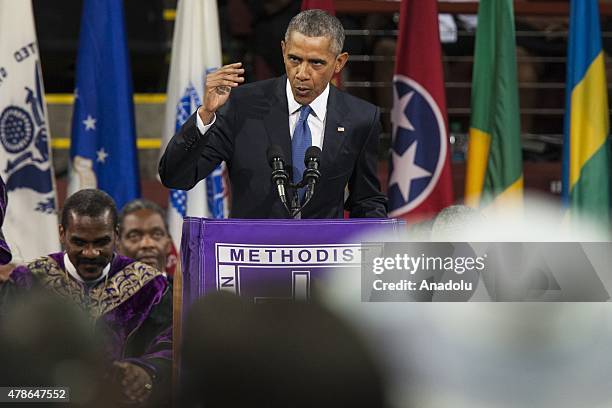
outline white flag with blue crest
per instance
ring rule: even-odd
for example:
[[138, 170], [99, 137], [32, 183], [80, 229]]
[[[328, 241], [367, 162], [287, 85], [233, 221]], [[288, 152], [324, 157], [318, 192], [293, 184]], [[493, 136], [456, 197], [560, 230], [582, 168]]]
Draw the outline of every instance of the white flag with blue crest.
[[14, 262], [24, 262], [60, 249], [58, 229], [56, 191], [51, 155], [48, 121], [40, 63], [40, 55], [35, 31], [31, 0], [0, 0], [0, 174], [5, 182], [8, 195], [8, 205], [3, 227], [4, 234], [12, 252]]
[[[163, 152], [169, 140], [185, 121], [202, 104], [205, 75], [221, 66], [221, 45], [216, 0], [179, 0], [175, 22], [171, 62], [168, 83], [164, 134], [161, 150]], [[182, 223], [184, 215], [214, 218], [224, 218], [228, 216], [227, 203], [227, 189], [223, 178], [224, 167], [222, 164], [190, 191], [171, 190], [168, 211], [168, 220], [170, 231], [176, 245], [180, 242]]]

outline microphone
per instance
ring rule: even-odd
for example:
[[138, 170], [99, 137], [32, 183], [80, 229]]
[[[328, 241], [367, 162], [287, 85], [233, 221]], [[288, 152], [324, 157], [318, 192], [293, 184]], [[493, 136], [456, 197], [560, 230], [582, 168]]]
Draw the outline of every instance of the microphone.
[[305, 153], [305, 160], [304, 158], [305, 168], [304, 175], [303, 179], [307, 186], [305, 198], [307, 202], [314, 194], [315, 186], [319, 179], [321, 175], [319, 170], [320, 162], [321, 149], [316, 146], [310, 146]]
[[285, 165], [284, 155], [281, 147], [277, 145], [271, 145], [267, 151], [267, 160], [272, 170], [271, 177], [272, 181], [277, 187], [277, 191], [281, 201], [287, 209], [287, 199], [285, 187], [288, 182], [288, 174], [284, 167]]

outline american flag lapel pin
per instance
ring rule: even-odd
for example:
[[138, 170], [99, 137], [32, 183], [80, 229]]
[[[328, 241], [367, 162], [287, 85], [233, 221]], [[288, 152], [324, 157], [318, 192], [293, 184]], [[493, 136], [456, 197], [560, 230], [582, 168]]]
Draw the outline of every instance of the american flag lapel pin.
[[345, 130], [346, 129], [342, 126], [338, 126], [340, 127], [337, 127], [337, 131], [340, 132], [344, 132]]

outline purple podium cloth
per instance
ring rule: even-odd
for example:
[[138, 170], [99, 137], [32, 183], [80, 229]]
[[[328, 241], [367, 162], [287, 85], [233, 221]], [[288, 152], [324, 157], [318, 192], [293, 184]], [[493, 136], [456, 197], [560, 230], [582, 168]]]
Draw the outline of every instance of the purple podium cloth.
[[340, 220], [336, 219], [314, 220], [239, 220], [235, 219], [217, 220], [188, 217], [184, 219], [181, 249], [183, 276], [183, 306], [185, 311], [197, 298], [212, 291], [226, 290], [254, 301], [306, 298], [310, 296], [311, 280], [316, 280], [329, 272], [343, 268], [360, 266], [360, 244], [365, 235], [378, 236], [384, 233], [389, 240], [396, 231], [404, 228], [404, 222], [392, 219], [360, 219]]

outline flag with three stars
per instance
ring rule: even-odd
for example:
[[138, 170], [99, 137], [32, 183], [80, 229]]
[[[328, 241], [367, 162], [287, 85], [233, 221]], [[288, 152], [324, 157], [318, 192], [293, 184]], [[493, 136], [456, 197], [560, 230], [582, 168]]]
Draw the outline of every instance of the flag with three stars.
[[453, 195], [448, 140], [446, 107], [439, 35], [437, 5], [435, 0], [402, 0], [400, 15], [400, 27], [396, 52], [395, 74], [393, 80], [392, 138], [390, 172], [388, 193], [389, 203], [389, 216], [414, 221], [430, 218], [442, 209], [453, 203]]
[[76, 72], [76, 79], [70, 155], [70, 175], [68, 195], [84, 188], [98, 188], [111, 195], [120, 209], [128, 202], [140, 196], [140, 184], [136, 143], [132, 83], [125, 29], [123, 0], [85, 0], [83, 6]]

